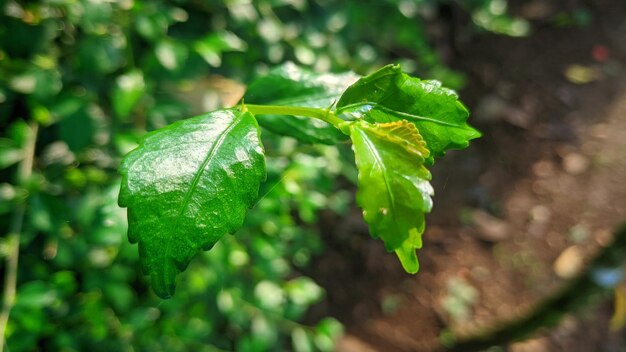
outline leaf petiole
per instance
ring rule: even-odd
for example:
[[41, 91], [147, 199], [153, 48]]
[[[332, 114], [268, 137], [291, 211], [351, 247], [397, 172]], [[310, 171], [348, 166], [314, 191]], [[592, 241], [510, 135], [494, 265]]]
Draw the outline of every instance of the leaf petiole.
[[340, 131], [346, 122], [337, 116], [334, 112], [329, 109], [306, 107], [288, 106], [266, 105], [262, 105], [244, 104], [245, 109], [254, 115], [259, 114], [267, 114], [282, 115], [303, 116], [318, 119], [332, 125]]

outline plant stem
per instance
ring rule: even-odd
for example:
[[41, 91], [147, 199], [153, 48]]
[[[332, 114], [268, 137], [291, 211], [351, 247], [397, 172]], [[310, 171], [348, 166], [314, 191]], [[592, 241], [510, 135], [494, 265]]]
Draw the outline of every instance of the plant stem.
[[[4, 279], [4, 287], [2, 311], [0, 313], [0, 352], [4, 350], [6, 339], [6, 329], [10, 313], [15, 302], [16, 294], [17, 277], [19, 253], [20, 237], [22, 230], [23, 222], [26, 209], [26, 202], [17, 205], [14, 211], [6, 241], [8, 249], [6, 268]], [[30, 133], [26, 141], [24, 148], [25, 157], [19, 164], [17, 172], [17, 183], [22, 185], [32, 174], [32, 170], [34, 159], [38, 127], [37, 123], [30, 123]]]
[[265, 105], [256, 105], [244, 104], [245, 109], [254, 114], [275, 114], [310, 117], [321, 120], [328, 123], [341, 130], [341, 126], [346, 122], [338, 117], [336, 115], [333, 111], [326, 109], [306, 107], [285, 106]]

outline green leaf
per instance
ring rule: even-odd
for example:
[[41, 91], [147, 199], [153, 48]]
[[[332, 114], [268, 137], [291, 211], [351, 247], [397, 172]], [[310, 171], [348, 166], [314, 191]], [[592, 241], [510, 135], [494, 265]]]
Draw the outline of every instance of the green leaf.
[[120, 67], [124, 64], [124, 50], [127, 44], [125, 38], [117, 33], [105, 36], [89, 36], [79, 42], [77, 48], [77, 54], [74, 65], [81, 74], [81, 78], [91, 83], [93, 79], [93, 75], [99, 75], [111, 73]]
[[[358, 76], [350, 72], [338, 74], [318, 74], [299, 67], [292, 63], [287, 63], [272, 70], [265, 76], [259, 78], [252, 82], [244, 98], [245, 103], [323, 108], [329, 108], [336, 102], [347, 87], [357, 80]], [[277, 134], [290, 136], [307, 143], [320, 143], [333, 145], [340, 141], [348, 138], [334, 127], [320, 120], [295, 116], [277, 115], [258, 115], [259, 125]]]
[[245, 51], [248, 45], [234, 33], [226, 31], [222, 31], [220, 32], [212, 32], [208, 34], [194, 43], [193, 48], [208, 64], [214, 67], [218, 67], [221, 66], [222, 60], [222, 53], [229, 51]]
[[53, 69], [44, 69], [34, 66], [28, 68], [26, 71], [18, 75], [11, 77], [8, 83], [11, 88], [16, 92], [24, 94], [32, 94], [36, 99], [43, 100], [53, 97], [60, 92], [63, 86], [60, 71]]
[[122, 183], [119, 201], [120, 206], [128, 208], [129, 230], [129, 241], [139, 243], [139, 251], [144, 271], [150, 278], [151, 285], [159, 297], [168, 298], [174, 293], [176, 275], [185, 269], [192, 257], [201, 250], [209, 250], [223, 235], [234, 232], [242, 226], [246, 210], [258, 197], [259, 184], [265, 178], [265, 163], [258, 125], [252, 114], [231, 110], [219, 110], [208, 114], [181, 121], [147, 135], [139, 147], [127, 155], [121, 164]]
[[350, 125], [350, 136], [353, 142], [353, 148], [359, 173], [358, 182], [357, 203], [363, 210], [364, 219], [368, 223], [372, 237], [383, 239], [387, 251], [395, 251], [407, 272], [414, 273], [418, 271], [419, 265], [415, 251], [422, 246], [421, 236], [425, 226], [425, 214], [431, 210], [433, 190], [429, 182], [431, 175], [424, 165], [425, 161], [429, 154], [424, 141], [414, 125], [405, 120], [396, 122], [379, 124], [371, 124], [365, 121], [357, 121]]
[[127, 118], [145, 93], [146, 88], [143, 73], [139, 70], [133, 70], [125, 74], [119, 75], [116, 79], [111, 96], [111, 101], [113, 109], [118, 118], [123, 119]]
[[151, 7], [140, 13], [135, 17], [134, 26], [138, 34], [149, 41], [153, 42], [166, 35], [170, 22], [167, 15], [164, 11], [158, 11]]
[[92, 143], [96, 132], [95, 119], [93, 111], [86, 102], [80, 102], [81, 106], [77, 110], [62, 116], [62, 120], [58, 124], [60, 139], [67, 143], [70, 149], [75, 152], [83, 150]]
[[13, 140], [4, 138], [0, 138], [0, 169], [6, 168], [22, 160], [24, 156], [23, 151], [16, 144]]
[[458, 96], [454, 91], [441, 87], [441, 83], [437, 81], [428, 81], [408, 76], [402, 72], [399, 65], [388, 65], [370, 75], [362, 78], [346, 90], [337, 104], [337, 113], [363, 119], [369, 122], [378, 122], [382, 123], [406, 120], [414, 124], [425, 141], [430, 153], [426, 161], [431, 165], [434, 161], [434, 157], [442, 157], [447, 149], [461, 149], [469, 146], [469, 140], [479, 137], [480, 133], [466, 123], [469, 113], [465, 106], [458, 100]]
[[292, 344], [293, 351], [298, 352], [313, 352], [313, 344], [312, 337], [301, 327], [297, 327], [292, 330], [291, 334]]
[[57, 297], [57, 293], [54, 287], [52, 287], [49, 283], [42, 281], [31, 281], [20, 286], [16, 298], [16, 306], [21, 308], [24, 307], [41, 309], [52, 304]]
[[155, 48], [155, 54], [158, 61], [164, 68], [170, 71], [177, 71], [181, 69], [185, 63], [187, 59], [188, 55], [188, 48], [183, 44], [175, 41], [169, 40], [162, 40]]
[[488, 31], [495, 33], [502, 34], [514, 37], [520, 37], [527, 36], [531, 31], [530, 23], [524, 19], [516, 17], [513, 17], [507, 13], [507, 2], [500, 0], [487, 0], [475, 4], [476, 8], [472, 9], [471, 16], [474, 24]]
[[318, 322], [315, 328], [315, 336], [314, 341], [315, 345], [319, 351], [335, 351], [336, 342], [343, 333], [343, 327], [340, 322], [333, 318], [325, 318]]

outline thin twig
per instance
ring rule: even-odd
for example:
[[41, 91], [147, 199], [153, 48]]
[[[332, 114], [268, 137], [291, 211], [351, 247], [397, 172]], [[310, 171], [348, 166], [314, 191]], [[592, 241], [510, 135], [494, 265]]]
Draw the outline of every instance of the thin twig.
[[[15, 302], [19, 253], [20, 236], [22, 231], [23, 222], [26, 209], [26, 202], [23, 202], [15, 208], [6, 241], [7, 241], [8, 250], [6, 268], [4, 280], [4, 289], [2, 310], [0, 314], [0, 352], [3, 352], [6, 341], [6, 329], [10, 313]], [[17, 184], [23, 184], [32, 175], [32, 171], [35, 153], [35, 148], [38, 130], [38, 125], [35, 123], [30, 123], [30, 134], [27, 139], [24, 149], [25, 156], [18, 167], [17, 174]]]

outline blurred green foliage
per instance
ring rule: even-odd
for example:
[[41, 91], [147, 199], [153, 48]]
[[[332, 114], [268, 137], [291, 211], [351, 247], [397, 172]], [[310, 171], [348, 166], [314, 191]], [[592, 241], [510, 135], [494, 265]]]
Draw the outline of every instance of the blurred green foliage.
[[[391, 0], [381, 1], [275, 0], [243, 1], [182, 0], [160, 1], [133, 0], [43, 0], [23, 2], [0, 0], [0, 229], [0, 257], [5, 257], [10, 246], [4, 233], [15, 221], [11, 213], [22, 204], [27, 209], [21, 234], [17, 295], [6, 332], [9, 351], [57, 350], [61, 351], [98, 350], [202, 351], [331, 350], [342, 326], [330, 317], [307, 327], [299, 323], [309, 306], [324, 298], [323, 290], [310, 279], [297, 272], [323, 249], [314, 227], [319, 209], [345, 211], [350, 196], [336, 187], [337, 175], [353, 175], [355, 170], [346, 170], [337, 150], [298, 144], [265, 133], [269, 176], [255, 211], [250, 213], [243, 231], [220, 242], [213, 250], [194, 261], [180, 283], [176, 298], [161, 302], [151, 293], [139, 268], [136, 248], [126, 242], [126, 213], [116, 205], [119, 180], [117, 173], [120, 157], [135, 147], [140, 135], [198, 111], [176, 98], [181, 90], [197, 89], [194, 83], [214, 73], [244, 81], [278, 63], [291, 60], [319, 71], [351, 69], [362, 73], [391, 62], [400, 62], [408, 72], [442, 80], [449, 86], [460, 87], [464, 77], [443, 65], [427, 34], [426, 23], [441, 17], [437, 9], [449, 3], [435, 0]], [[477, 0], [467, 3], [467, 10], [478, 26], [506, 34], [515, 23], [507, 14], [504, 0]], [[25, 146], [30, 133], [29, 123], [39, 125], [32, 176], [25, 180], [16, 178], [17, 165], [25, 158]]]

